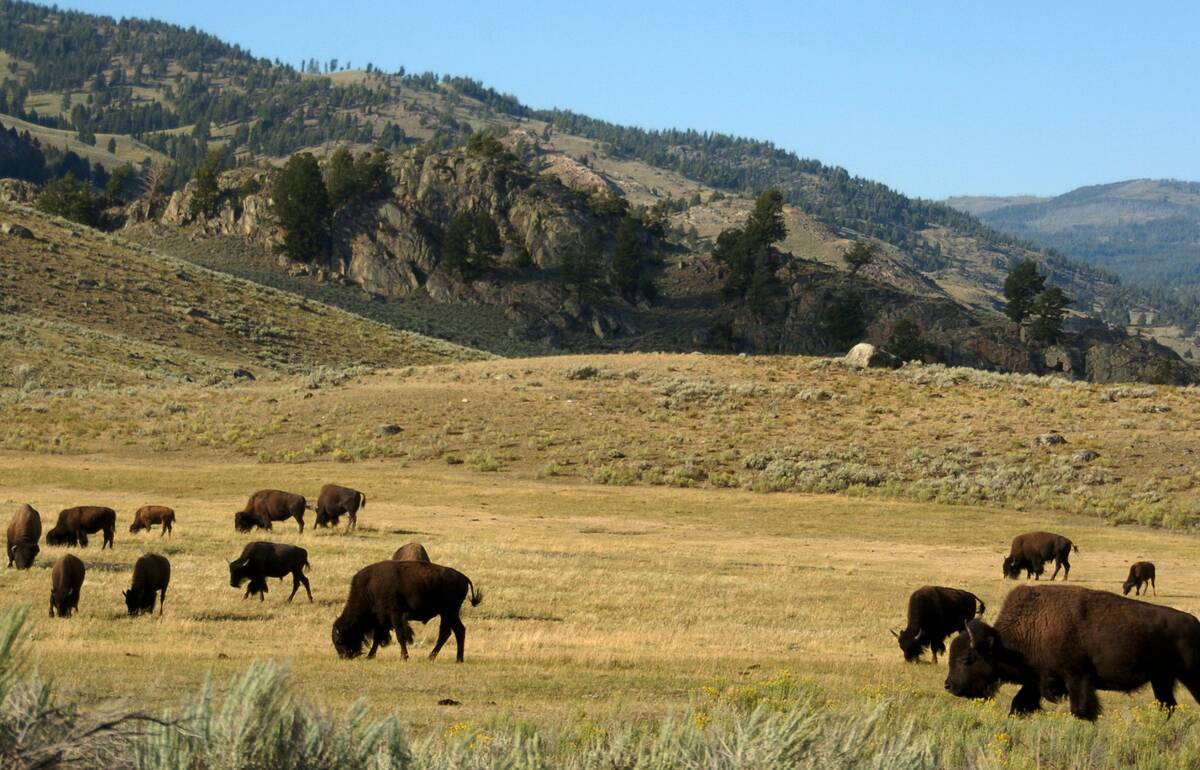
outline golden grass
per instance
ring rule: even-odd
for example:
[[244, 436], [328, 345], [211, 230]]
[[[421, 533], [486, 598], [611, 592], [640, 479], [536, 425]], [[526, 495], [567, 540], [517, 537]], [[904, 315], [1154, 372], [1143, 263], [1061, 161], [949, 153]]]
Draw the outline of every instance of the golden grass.
[[[582, 716], [600, 721], [681, 710], [711, 687], [741, 686], [779, 674], [815, 684], [842, 705], [902, 694], [928, 710], [976, 708], [942, 693], [945, 666], [905, 665], [887, 629], [902, 624], [908, 591], [925, 583], [964, 586], [982, 596], [993, 616], [1010, 584], [999, 579], [999, 561], [1012, 533], [1043, 527], [1066, 533], [1081, 546], [1072, 575], [1080, 585], [1116, 590], [1130, 560], [1153, 558], [1160, 573], [1158, 602], [1200, 612], [1193, 538], [1138, 529], [1115, 529], [1067, 515], [859, 500], [835, 496], [763, 495], [737, 491], [597, 487], [567, 482], [536, 482], [427, 464], [405, 467], [386, 461], [351, 465], [264, 466], [205, 458], [128, 456], [118, 453], [64, 458], [6, 454], [0, 466], [6, 508], [28, 499], [51, 521], [59, 508], [81, 503], [113, 505], [118, 511], [117, 548], [78, 550], [89, 566], [78, 617], [40, 620], [32, 640], [38, 668], [83, 695], [166, 705], [195, 690], [210, 672], [222, 681], [256, 657], [290, 660], [302, 691], [341, 706], [363, 695], [379, 710], [394, 710], [419, 731], [456, 722], [484, 723], [502, 716], [538, 724], [558, 724]], [[467, 664], [458, 667], [449, 653], [433, 664], [423, 659], [436, 627], [419, 628], [415, 659], [404, 664], [393, 647], [374, 660], [341, 661], [328, 637], [354, 571], [413, 539], [424, 542], [435, 560], [461, 569], [488, 594], [480, 607], [465, 609]], [[290, 521], [270, 535], [239, 536], [231, 527], [232, 514], [255, 487], [276, 486], [314, 496], [320, 483], [333, 480], [363, 489], [369, 497], [358, 534], [298, 533]], [[262, 537], [307, 547], [316, 604], [284, 602], [291, 584], [273, 582], [266, 602], [246, 601], [228, 583], [227, 564], [249, 540]], [[121, 598], [134, 559], [151, 550], [169, 556], [174, 573], [163, 619], [127, 618]], [[5, 596], [46, 612], [50, 563], [65, 550], [47, 547], [32, 571], [0, 573]], [[174, 505], [180, 517], [173, 537], [127, 533], [132, 510], [148, 502]], [[1145, 693], [1128, 701], [1110, 694], [1104, 702], [1116, 712], [1149, 700]], [[462, 702], [458, 707], [437, 706], [444, 697]]]

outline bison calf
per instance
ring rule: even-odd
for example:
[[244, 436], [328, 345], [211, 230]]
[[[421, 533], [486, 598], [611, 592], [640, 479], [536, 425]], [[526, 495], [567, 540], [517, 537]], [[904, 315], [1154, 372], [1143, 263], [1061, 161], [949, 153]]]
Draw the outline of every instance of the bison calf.
[[1142, 561], [1132, 564], [1127, 578], [1123, 584], [1123, 594], [1127, 595], [1131, 589], [1135, 589], [1135, 595], [1139, 595], [1144, 585], [1150, 583], [1155, 596], [1157, 595], [1155, 581], [1156, 572], [1154, 563]]
[[400, 547], [393, 555], [391, 560], [402, 561], [410, 561], [429, 562], [431, 561], [426, 550], [422, 544], [415, 542], [410, 542]]
[[436, 616], [440, 616], [438, 639], [429, 656], [433, 660], [453, 631], [456, 639], [458, 663], [463, 661], [465, 630], [460, 618], [461, 606], [469, 591], [471, 606], [477, 606], [483, 598], [467, 577], [454, 569], [425, 562], [388, 560], [367, 566], [354, 575], [344, 609], [332, 626], [332, 641], [339, 655], [345, 659], [360, 656], [368, 635], [372, 641], [368, 657], [374, 657], [378, 648], [389, 644], [392, 630], [396, 632], [404, 659], [408, 658], [407, 644], [414, 639], [408, 621], [415, 620], [424, 623]]
[[364, 493], [354, 489], [333, 484], [326, 484], [320, 489], [316, 510], [316, 526], [323, 527], [331, 526], [336, 528], [342, 515], [349, 516], [347, 529], [355, 529], [357, 525], [357, 512], [366, 505], [366, 498]]
[[900, 632], [892, 631], [897, 640], [907, 663], [917, 661], [925, 648], [930, 649], [935, 664], [939, 655], [945, 652], [944, 640], [955, 633], [963, 630], [966, 623], [985, 612], [985, 604], [973, 594], [964, 590], [937, 586], [924, 586], [913, 592], [908, 600], [907, 627]]
[[88, 534], [93, 534], [99, 531], [103, 532], [102, 550], [106, 547], [113, 548], [116, 514], [112, 508], [96, 506], [80, 506], [61, 511], [55, 526], [46, 535], [46, 544], [56, 546], [73, 546], [88, 547]]
[[159, 607], [159, 614], [162, 615], [171, 571], [169, 561], [163, 556], [156, 554], [145, 554], [137, 560], [134, 567], [131, 588], [123, 593], [128, 611], [131, 616], [153, 612], [157, 592]]
[[246, 533], [255, 527], [271, 530], [273, 521], [283, 521], [294, 517], [302, 534], [304, 529], [304, 521], [303, 517], [307, 504], [303, 496], [278, 490], [261, 490], [252, 494], [242, 511], [235, 513], [234, 522], [236, 530]]
[[19, 569], [27, 569], [31, 567], [40, 549], [38, 544], [42, 530], [40, 515], [36, 510], [27, 504], [23, 504], [14, 515], [7, 529], [7, 550], [9, 567], [15, 566]]
[[55, 617], [56, 612], [59, 617], [66, 618], [76, 611], [86, 570], [82, 561], [72, 554], [66, 554], [56, 561], [52, 570], [52, 587], [50, 597], [50, 617]]
[[304, 587], [311, 603], [313, 599], [309, 583], [303, 572], [309, 568], [306, 549], [295, 546], [258, 541], [247, 544], [238, 558], [229, 564], [231, 587], [238, 588], [248, 582], [244, 599], [253, 594], [258, 594], [262, 602], [268, 590], [267, 578], [282, 578], [290, 573], [293, 579], [293, 589], [288, 601], [292, 601], [300, 585]]
[[138, 509], [134, 515], [134, 519], [130, 526], [129, 533], [136, 533], [142, 530], [149, 530], [152, 526], [161, 525], [160, 537], [164, 535], [172, 533], [173, 527], [176, 517], [174, 510], [166, 506], [154, 505], [147, 505]]
[[992, 698], [1002, 681], [1020, 684], [1009, 713], [1022, 714], [1040, 709], [1043, 697], [1055, 701], [1068, 694], [1071, 713], [1080, 718], [1094, 721], [1101, 711], [1097, 690], [1131, 692], [1149, 683], [1158, 702], [1169, 709], [1175, 706], [1174, 688], [1177, 680], [1200, 702], [1200, 620], [1185, 612], [1090, 589], [1061, 586], [1020, 586], [1009, 593], [993, 627], [976, 619], [951, 644], [946, 689], [954, 695], [969, 698]]
[[1068, 558], [1072, 550], [1078, 552], [1078, 548], [1067, 538], [1057, 534], [1044, 532], [1033, 532], [1019, 535], [1013, 539], [1009, 556], [1004, 559], [1002, 566], [1003, 577], [1017, 579], [1023, 569], [1028, 577], [1032, 575], [1037, 581], [1043, 573], [1045, 564], [1050, 561], [1055, 561], [1055, 570], [1050, 580], [1054, 580], [1061, 568], [1064, 573], [1064, 581], [1068, 579], [1071, 566]]

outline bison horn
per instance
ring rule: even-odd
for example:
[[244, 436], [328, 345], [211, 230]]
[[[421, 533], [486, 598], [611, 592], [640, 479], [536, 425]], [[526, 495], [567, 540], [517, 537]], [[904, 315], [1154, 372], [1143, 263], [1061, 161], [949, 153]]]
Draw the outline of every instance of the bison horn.
[[974, 647], [976, 646], [976, 640], [970, 628], [970, 623], [965, 625], [965, 630], [970, 640], [971, 646]]
[[899, 634], [897, 631], [893, 629], [889, 629], [889, 631], [892, 635], [898, 639], [899, 638]]

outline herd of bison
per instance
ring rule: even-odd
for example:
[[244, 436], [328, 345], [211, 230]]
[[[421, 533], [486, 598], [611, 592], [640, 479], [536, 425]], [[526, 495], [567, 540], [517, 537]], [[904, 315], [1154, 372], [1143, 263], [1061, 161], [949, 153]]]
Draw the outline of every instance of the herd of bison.
[[[952, 634], [945, 689], [957, 697], [991, 698], [1002, 683], [1019, 684], [1010, 713], [1023, 714], [1038, 710], [1043, 699], [1056, 702], [1066, 695], [1073, 715], [1092, 721], [1101, 713], [1097, 690], [1130, 692], [1149, 683], [1158, 702], [1169, 710], [1176, 705], [1174, 693], [1178, 681], [1200, 702], [1200, 619], [1173, 608], [1126, 598], [1130, 591], [1156, 590], [1154, 564], [1141, 562], [1131, 565], [1122, 595], [1072, 586], [1022, 585], [1010, 592], [992, 625], [981, 620], [986, 607], [973, 593], [955, 588], [924, 586], [910, 595], [906, 628], [894, 632], [906, 661], [915, 662], [929, 649], [935, 664]], [[453, 632], [459, 661], [463, 660], [465, 630], [459, 614], [466, 598], [476, 606], [483, 596], [466, 576], [451, 568], [432, 563], [422, 544], [410, 542], [386, 560], [366, 566], [354, 574], [344, 608], [332, 626], [332, 642], [340, 657], [357, 657], [370, 640], [369, 658], [395, 634], [405, 659], [413, 636], [409, 622], [441, 618], [438, 638], [428, 657], [434, 658]], [[291, 602], [302, 585], [311, 603], [306, 548], [261, 541], [249, 543], [229, 566], [231, 586], [263, 600], [269, 578], [292, 577]], [[1069, 556], [1080, 549], [1062, 535], [1037, 531], [1017, 536], [1001, 566], [1004, 578], [1041, 577], [1050, 561], [1066, 582], [1071, 569]], [[311, 509], [303, 496], [276, 490], [255, 492], [233, 519], [236, 531], [271, 530], [274, 523], [294, 518], [303, 533], [305, 511]], [[87, 547], [89, 534], [103, 532], [103, 548], [112, 546], [117, 516], [112, 508], [87, 506], [65, 509], [45, 538], [47, 545]], [[171, 570], [168, 559], [155, 553], [138, 558], [125, 599], [130, 615], [163, 611]], [[70, 552], [55, 561], [51, 578], [50, 614], [66, 618], [77, 608], [86, 565]], [[29, 569], [39, 551], [41, 517], [30, 505], [22, 505], [12, 520], [7, 533], [8, 566]], [[322, 487], [315, 510], [317, 526], [338, 526], [343, 515], [352, 529], [367, 498], [357, 490], [330, 484]], [[135, 513], [130, 533], [159, 526], [163, 536], [172, 532], [176, 512], [164, 506], [144, 506]]]
[[[441, 618], [437, 641], [429, 656], [433, 660], [453, 632], [456, 641], [458, 662], [463, 661], [465, 629], [460, 617], [461, 606], [469, 594], [472, 607], [480, 603], [482, 595], [465, 575], [451, 568], [432, 563], [423, 545], [411, 542], [397, 550], [390, 559], [365, 566], [354, 575], [344, 609], [332, 626], [332, 642], [340, 657], [358, 657], [369, 639], [371, 646], [367, 657], [374, 657], [379, 647], [389, 644], [394, 630], [405, 659], [413, 636], [409, 621], [427, 622], [435, 617]], [[229, 563], [230, 583], [233, 588], [247, 587], [243, 600], [256, 593], [262, 601], [268, 590], [267, 578], [293, 577], [290, 603], [302, 585], [311, 603], [312, 595], [305, 572], [309, 567], [307, 550], [299, 546], [259, 541], [247, 544], [237, 559]], [[46, 545], [88, 547], [88, 535], [103, 534], [101, 549], [113, 546], [117, 515], [111, 507], [83, 506], [65, 509], [45, 536]], [[305, 511], [310, 509], [304, 496], [276, 490], [254, 492], [243, 509], [234, 514], [235, 530], [246, 533], [256, 528], [273, 530], [273, 522], [294, 518], [303, 533]], [[156, 603], [161, 617], [171, 576], [171, 565], [166, 557], [152, 553], [141, 556], [134, 564], [130, 588], [123, 593], [129, 615], [153, 613]], [[68, 552], [54, 563], [51, 573], [50, 616], [68, 617], [77, 609], [87, 568], [78, 557]], [[30, 569], [38, 553], [42, 530], [41, 516], [27, 503], [18, 509], [7, 529], [8, 567]], [[356, 527], [358, 513], [366, 504], [365, 495], [355, 489], [329, 484], [322, 487], [315, 510], [317, 526], [338, 526], [342, 516], [348, 517], [348, 528]], [[139, 508], [129, 529], [132, 534], [158, 525], [163, 536], [171, 533], [177, 516], [172, 508], [150, 505]]]

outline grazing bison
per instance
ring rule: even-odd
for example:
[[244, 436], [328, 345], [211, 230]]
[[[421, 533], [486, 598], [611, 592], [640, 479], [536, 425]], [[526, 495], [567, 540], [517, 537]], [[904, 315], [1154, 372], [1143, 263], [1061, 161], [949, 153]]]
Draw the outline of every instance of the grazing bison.
[[106, 547], [113, 547], [116, 515], [112, 508], [95, 506], [80, 506], [61, 511], [56, 524], [46, 535], [46, 544], [56, 546], [64, 545], [88, 547], [88, 534], [94, 534], [99, 531], [103, 532], [102, 550]]
[[231, 587], [240, 588], [242, 584], [248, 582], [244, 599], [253, 594], [258, 594], [262, 602], [268, 589], [267, 578], [282, 578], [291, 573], [293, 580], [293, 590], [287, 601], [292, 601], [300, 585], [304, 587], [311, 603], [313, 599], [308, 580], [303, 573], [309, 568], [306, 548], [289, 545], [258, 541], [246, 545], [238, 559], [229, 563]]
[[431, 562], [426, 550], [422, 544], [415, 542], [411, 542], [402, 546], [393, 554], [392, 559], [398, 561], [408, 561]]
[[1019, 535], [1013, 539], [1009, 556], [1005, 558], [1002, 567], [1004, 577], [1018, 579], [1021, 571], [1025, 569], [1027, 577], [1031, 575], [1037, 580], [1044, 571], [1044, 565], [1050, 561], [1055, 561], [1055, 570], [1050, 580], [1056, 577], [1061, 568], [1064, 572], [1064, 580], [1068, 579], [1070, 568], [1069, 556], [1072, 550], [1078, 552], [1078, 548], [1067, 538], [1053, 533], [1041, 532], [1032, 532]]
[[154, 505], [146, 505], [137, 510], [129, 529], [130, 533], [136, 533], [142, 530], [148, 530], [155, 525], [161, 525], [160, 537], [164, 535], [172, 533], [173, 527], [176, 517], [174, 510], [166, 506]]
[[930, 648], [935, 664], [939, 653], [945, 653], [944, 640], [956, 632], [962, 631], [966, 623], [985, 612], [985, 604], [973, 594], [964, 590], [934, 586], [924, 586], [913, 592], [909, 598], [906, 628], [899, 632], [891, 631], [898, 641], [906, 662], [917, 662], [925, 648]]
[[130, 616], [153, 612], [157, 592], [159, 599], [159, 614], [162, 615], [171, 571], [169, 561], [163, 556], [156, 554], [145, 554], [137, 560], [134, 567], [131, 588], [123, 593]]
[[55, 617], [56, 612], [59, 617], [66, 618], [76, 611], [86, 570], [82, 561], [72, 554], [65, 554], [56, 561], [52, 570], [52, 588], [50, 596], [50, 617]]
[[976, 619], [951, 643], [946, 689], [957, 697], [992, 698], [1002, 681], [1020, 684], [1009, 713], [1022, 714], [1040, 709], [1042, 697], [1055, 701], [1068, 694], [1072, 715], [1093, 721], [1101, 711], [1097, 689], [1130, 693], [1150, 682], [1157, 701], [1170, 709], [1176, 705], [1174, 692], [1177, 679], [1200, 701], [1200, 619], [1171, 608], [1124, 598], [1112, 593], [1071, 586], [1019, 586], [1009, 593], [993, 627]]
[[235, 529], [241, 532], [247, 532], [256, 527], [271, 530], [273, 521], [283, 521], [294, 517], [302, 534], [304, 527], [304, 510], [308, 506], [303, 496], [278, 490], [260, 490], [251, 495], [243, 510], [235, 514]]
[[320, 489], [316, 510], [316, 526], [323, 527], [330, 526], [334, 527], [338, 526], [340, 517], [344, 514], [349, 516], [348, 529], [355, 529], [357, 525], [357, 514], [360, 508], [366, 508], [366, 497], [361, 491], [333, 484], [326, 484]]
[[28, 504], [22, 504], [14, 515], [7, 529], [7, 550], [9, 567], [15, 566], [19, 569], [27, 569], [31, 567], [40, 549], [38, 544], [42, 531], [40, 514]]
[[1136, 588], [1135, 595], [1139, 595], [1144, 585], [1148, 582], [1157, 596], [1155, 581], [1156, 571], [1153, 563], [1144, 561], [1132, 564], [1127, 578], [1123, 585], [1123, 594], [1127, 595], [1131, 589]]
[[359, 656], [369, 634], [373, 642], [367, 657], [374, 657], [378, 648], [389, 644], [391, 631], [395, 630], [404, 660], [408, 658], [407, 645], [414, 638], [408, 620], [424, 622], [440, 615], [438, 638], [428, 657], [434, 659], [452, 632], [456, 637], [458, 663], [463, 661], [465, 630], [460, 618], [461, 606], [469, 591], [471, 606], [477, 606], [483, 598], [467, 577], [454, 569], [426, 562], [389, 560], [366, 566], [353, 577], [348, 598], [341, 614], [332, 625], [332, 641], [339, 655], [345, 659]]

